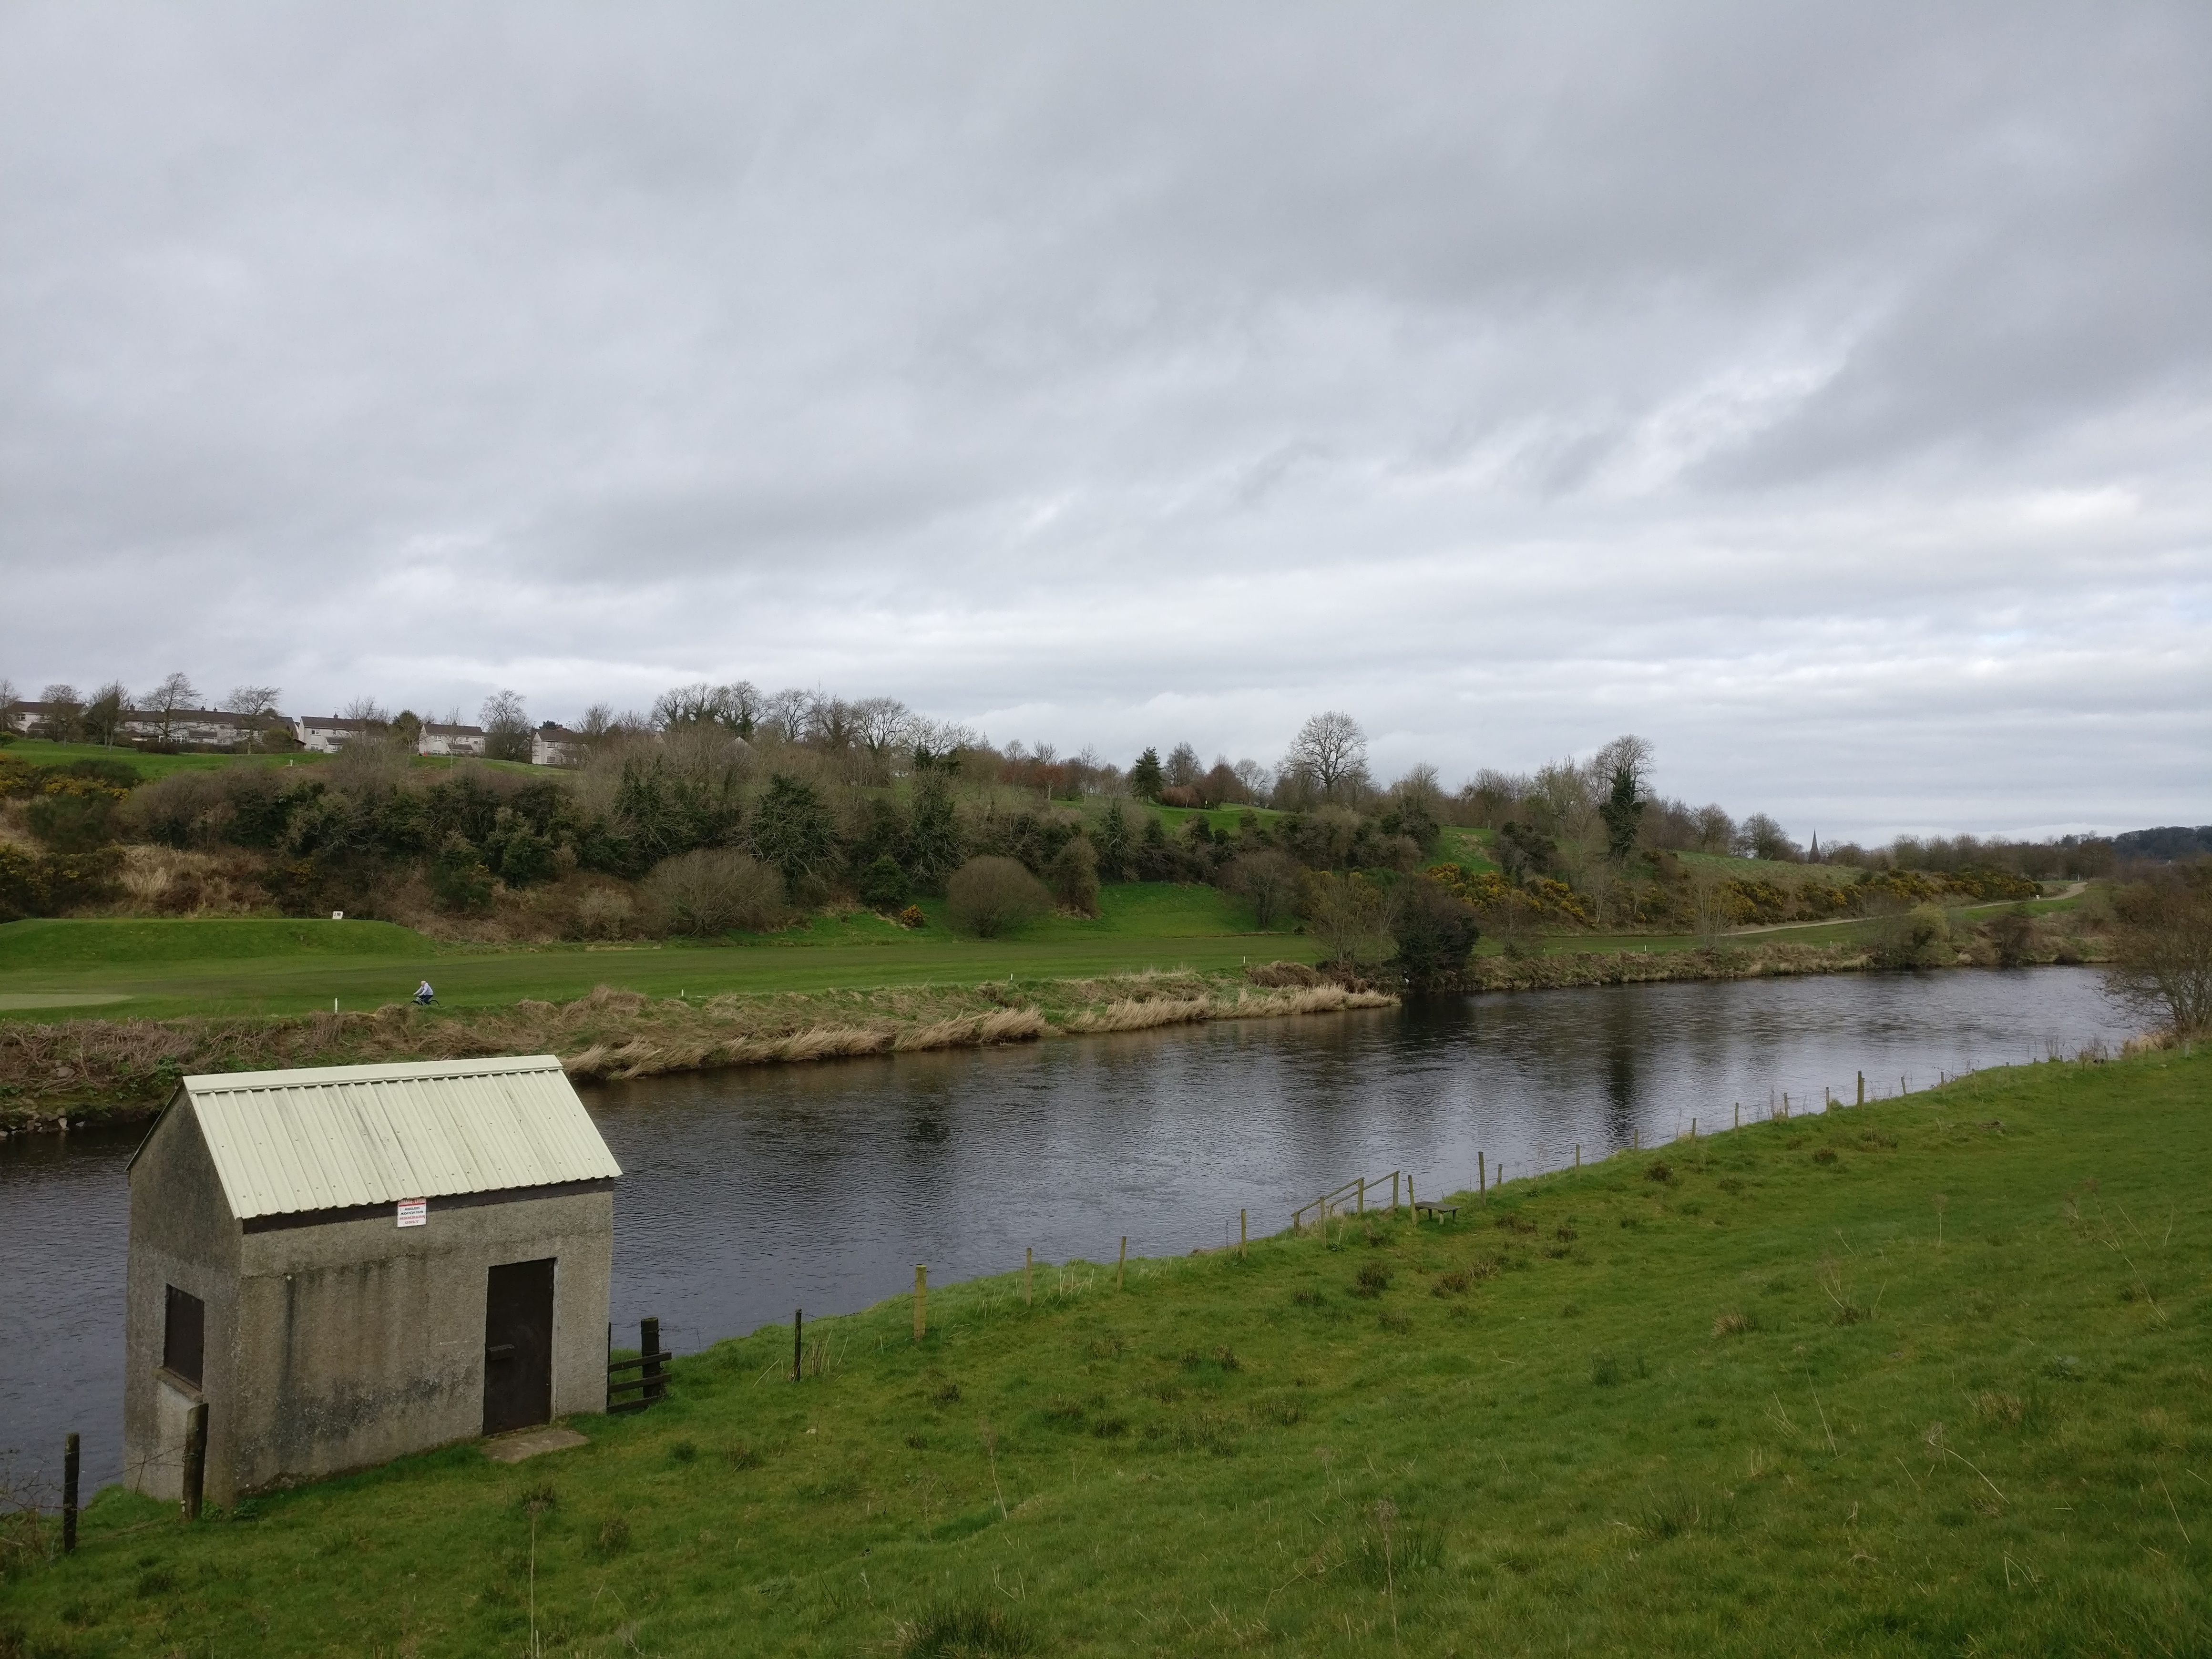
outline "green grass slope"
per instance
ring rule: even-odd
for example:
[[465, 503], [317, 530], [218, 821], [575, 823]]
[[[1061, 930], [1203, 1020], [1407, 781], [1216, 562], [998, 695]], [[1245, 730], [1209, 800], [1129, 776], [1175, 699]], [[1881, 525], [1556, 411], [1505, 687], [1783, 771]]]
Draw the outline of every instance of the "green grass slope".
[[0, 1586], [0, 1652], [53, 1654], [1360, 1654], [2194, 1653], [2212, 1645], [2212, 1060], [2161, 1055], [2096, 1068], [2051, 1065], [1988, 1073], [1907, 1100], [1739, 1131], [1509, 1186], [1443, 1227], [1375, 1218], [1233, 1253], [1133, 1263], [1118, 1293], [1112, 1267], [1040, 1266], [1032, 1306], [1014, 1273], [932, 1293], [927, 1339], [911, 1341], [908, 1297], [811, 1328], [807, 1379], [788, 1382], [789, 1330], [771, 1328], [678, 1362], [672, 1400], [641, 1418], [576, 1420], [592, 1444], [505, 1468], [466, 1445], [255, 1502], [190, 1528], [118, 1492], [90, 1508], [80, 1554]]

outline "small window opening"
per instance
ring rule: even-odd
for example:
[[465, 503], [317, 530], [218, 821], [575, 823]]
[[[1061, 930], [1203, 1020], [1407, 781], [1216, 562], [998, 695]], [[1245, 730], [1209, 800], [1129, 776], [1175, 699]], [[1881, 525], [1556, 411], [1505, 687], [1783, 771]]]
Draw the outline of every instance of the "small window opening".
[[197, 1389], [202, 1385], [204, 1343], [204, 1304], [201, 1299], [173, 1285], [167, 1287], [162, 1364], [164, 1368]]

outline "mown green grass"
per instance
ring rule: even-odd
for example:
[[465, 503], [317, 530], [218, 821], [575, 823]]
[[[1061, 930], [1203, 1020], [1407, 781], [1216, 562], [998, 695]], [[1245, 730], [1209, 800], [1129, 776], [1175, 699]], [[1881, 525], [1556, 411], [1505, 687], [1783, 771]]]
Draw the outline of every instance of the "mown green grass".
[[981, 1632], [984, 1650], [1070, 1654], [2203, 1652], [2212, 1641], [2211, 1140], [2203, 1132], [2212, 1061], [2163, 1055], [2100, 1067], [2043, 1066], [1985, 1073], [1910, 1099], [1685, 1142], [1504, 1188], [1447, 1227], [1355, 1218], [1328, 1241], [1275, 1237], [1250, 1251], [1135, 1262], [1118, 1294], [1111, 1266], [1041, 1266], [1032, 1307], [1016, 1273], [932, 1293], [930, 1335], [913, 1344], [908, 1297], [810, 1328], [810, 1352], [828, 1373], [788, 1382], [789, 1328], [772, 1328], [678, 1362], [672, 1401], [639, 1419], [577, 1419], [590, 1446], [501, 1468], [465, 1445], [252, 1503], [190, 1528], [120, 1492], [92, 1505], [77, 1557], [0, 1587], [0, 1621], [26, 1654], [930, 1653], [929, 1630]]
[[[332, 1006], [362, 1010], [405, 999], [426, 976], [448, 1006], [483, 1006], [530, 998], [565, 1001], [604, 983], [653, 995], [866, 988], [945, 981], [1082, 977], [1161, 968], [1234, 969], [1244, 962], [1312, 957], [1312, 941], [1287, 930], [1259, 931], [1242, 902], [1204, 884], [1125, 884], [1104, 888], [1097, 919], [1050, 916], [994, 940], [960, 938], [945, 923], [942, 901], [923, 899], [927, 926], [909, 931], [863, 910], [822, 915], [779, 933], [616, 946], [446, 947], [409, 930], [379, 922], [247, 919], [30, 921], [0, 926], [0, 1018], [164, 1017], [190, 1014], [298, 1013]], [[8, 1006], [9, 1000], [58, 994], [118, 998], [98, 1005]]]
[[0, 975], [42, 970], [59, 973], [216, 960], [408, 955], [428, 944], [420, 934], [392, 923], [362, 920], [336, 922], [325, 919], [221, 918], [168, 919], [30, 919], [0, 927]]

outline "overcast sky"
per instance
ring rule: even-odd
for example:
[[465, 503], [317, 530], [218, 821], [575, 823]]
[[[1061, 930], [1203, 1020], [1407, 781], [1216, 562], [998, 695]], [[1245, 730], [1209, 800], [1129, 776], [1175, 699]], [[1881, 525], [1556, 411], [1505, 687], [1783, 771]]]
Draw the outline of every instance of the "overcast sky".
[[2014, 832], [2212, 820], [2212, 6], [2136, 4], [1113, 4], [179, 6], [3, 3], [0, 16], [0, 672], [16, 682], [279, 684], [288, 713], [327, 712], [359, 694], [438, 713], [511, 685], [545, 719], [702, 678], [897, 696], [932, 715], [1123, 761], [1146, 743], [1273, 760], [1307, 713], [1340, 707], [1368, 727], [1378, 769], [1525, 768], [1632, 729], [1656, 744], [1661, 789], [1832, 836], [1936, 829]]

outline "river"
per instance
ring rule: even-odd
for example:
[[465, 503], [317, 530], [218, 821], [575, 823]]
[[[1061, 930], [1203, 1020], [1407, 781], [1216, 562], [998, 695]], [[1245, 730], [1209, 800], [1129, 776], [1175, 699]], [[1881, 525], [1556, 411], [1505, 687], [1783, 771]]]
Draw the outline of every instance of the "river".
[[[613, 1316], [632, 1341], [640, 1315], [660, 1316], [665, 1341], [683, 1351], [775, 1321], [854, 1310], [910, 1286], [917, 1262], [939, 1284], [1019, 1267], [1027, 1246], [1043, 1261], [1112, 1259], [1124, 1234], [1133, 1255], [1173, 1254], [1234, 1241], [1243, 1207], [1256, 1237], [1283, 1228], [1293, 1207], [1348, 1177], [1406, 1170], [1425, 1195], [1474, 1183], [1478, 1153], [1510, 1179], [1684, 1131], [1718, 1129], [1790, 1097], [1793, 1111], [1852, 1095], [1862, 1071], [1871, 1097], [2126, 1034], [2089, 969], [2046, 969], [1641, 986], [1441, 1000], [1348, 1015], [1220, 1024], [1005, 1048], [683, 1075], [586, 1088], [582, 1097], [625, 1172], [617, 1197]], [[0, 1145], [0, 1484], [53, 1476], [64, 1431], [82, 1431], [87, 1490], [119, 1474], [123, 1292], [131, 1130], [15, 1138]]]

